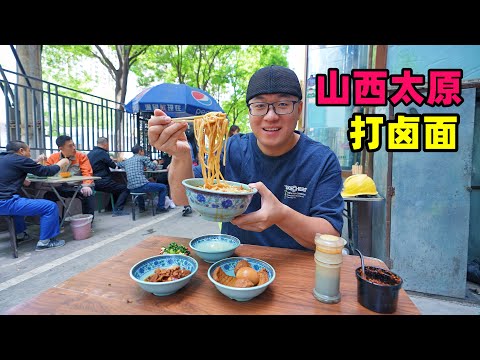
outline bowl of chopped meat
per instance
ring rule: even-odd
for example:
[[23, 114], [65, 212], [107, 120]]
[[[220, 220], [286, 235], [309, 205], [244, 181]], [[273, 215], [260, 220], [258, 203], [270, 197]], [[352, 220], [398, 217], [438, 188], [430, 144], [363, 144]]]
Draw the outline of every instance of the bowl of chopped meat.
[[198, 264], [196, 260], [190, 256], [179, 254], [166, 254], [162, 255], [158, 255], [144, 259], [132, 266], [130, 270], [130, 277], [144, 290], [158, 296], [165, 296], [173, 294], [187, 285], [198, 270]]

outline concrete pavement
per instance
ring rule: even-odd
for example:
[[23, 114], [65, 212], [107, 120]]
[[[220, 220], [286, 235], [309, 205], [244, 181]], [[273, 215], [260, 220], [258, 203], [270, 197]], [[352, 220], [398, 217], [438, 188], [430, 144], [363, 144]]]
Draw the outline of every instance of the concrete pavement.
[[[178, 207], [167, 212], [154, 217], [148, 211], [139, 215], [136, 221], [132, 221], [130, 216], [112, 217], [110, 213], [96, 213], [93, 227], [94, 233], [91, 238], [83, 240], [72, 240], [71, 231], [67, 223], [64, 233], [58, 237], [66, 240], [66, 245], [61, 248], [39, 252], [34, 251], [35, 245], [38, 238], [38, 225], [29, 226], [29, 232], [33, 235], [34, 240], [19, 245], [19, 255], [17, 259], [13, 258], [8, 238], [8, 233], [0, 233], [0, 314], [4, 314], [7, 309], [21, 302], [28, 300], [43, 291], [64, 281], [74, 275], [94, 266], [100, 262], [140, 242], [148, 236], [154, 234], [175, 236], [191, 238], [209, 233], [219, 233], [219, 228], [217, 223], [205, 221], [194, 211], [192, 215], [183, 218], [181, 211], [183, 207]], [[408, 292], [412, 300], [420, 310], [422, 314], [431, 315], [480, 315], [480, 300], [476, 303], [470, 298], [464, 300], [438, 297], [420, 293]]]

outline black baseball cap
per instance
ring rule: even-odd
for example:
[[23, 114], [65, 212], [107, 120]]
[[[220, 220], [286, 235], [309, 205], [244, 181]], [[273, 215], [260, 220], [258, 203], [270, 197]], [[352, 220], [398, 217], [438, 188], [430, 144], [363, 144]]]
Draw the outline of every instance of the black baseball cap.
[[302, 98], [302, 92], [298, 78], [294, 71], [282, 66], [272, 65], [258, 70], [251, 77], [247, 88], [246, 99], [247, 104], [253, 98], [259, 95], [264, 94], [282, 93], [289, 94], [296, 96], [301, 100]]

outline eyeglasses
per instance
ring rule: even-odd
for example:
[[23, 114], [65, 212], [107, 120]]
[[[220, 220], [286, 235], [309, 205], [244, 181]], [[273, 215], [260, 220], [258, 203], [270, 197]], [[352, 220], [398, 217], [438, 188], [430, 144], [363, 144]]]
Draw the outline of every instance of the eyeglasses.
[[247, 105], [249, 109], [250, 114], [254, 116], [263, 116], [267, 114], [269, 110], [270, 104], [273, 108], [274, 112], [278, 115], [286, 115], [292, 113], [294, 109], [294, 105], [300, 101], [285, 100], [271, 103], [263, 102], [257, 102], [251, 103]]

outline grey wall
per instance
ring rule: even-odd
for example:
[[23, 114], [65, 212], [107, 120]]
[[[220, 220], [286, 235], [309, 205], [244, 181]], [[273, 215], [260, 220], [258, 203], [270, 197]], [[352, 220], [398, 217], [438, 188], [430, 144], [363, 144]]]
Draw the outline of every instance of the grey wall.
[[[471, 175], [475, 89], [467, 89], [462, 94], [465, 100], [460, 108], [427, 108], [427, 113], [456, 113], [460, 114], [459, 139], [459, 152], [421, 153], [395, 152], [393, 156], [392, 184], [395, 189], [395, 194], [392, 199], [391, 237], [391, 256], [393, 263], [392, 269], [404, 279], [404, 289], [434, 294], [464, 298], [465, 294], [466, 265], [467, 261], [470, 214], [470, 192], [465, 188], [471, 184]], [[385, 260], [385, 210], [377, 206], [374, 217], [373, 255]], [[375, 153], [374, 179], [382, 196], [386, 194], [387, 156], [385, 151]], [[407, 112], [404, 105], [396, 107], [396, 112]], [[420, 114], [426, 109], [413, 106], [407, 108], [414, 107]]]
[[[391, 257], [393, 261], [392, 269], [404, 279], [404, 289], [434, 294], [464, 298], [470, 219], [470, 192], [465, 188], [471, 185], [472, 165], [472, 152], [474, 128], [475, 89], [463, 89], [462, 96], [466, 101], [459, 107], [413, 107], [420, 113], [458, 113], [460, 117], [458, 152], [427, 153], [422, 151], [413, 153], [397, 152], [393, 153], [393, 185], [396, 191], [392, 201]], [[464, 68], [464, 79], [480, 78], [480, 46], [449, 46], [389, 46], [387, 66], [391, 74], [399, 74], [402, 67], [412, 67], [414, 73], [426, 73], [429, 68]], [[385, 260], [385, 203], [375, 205], [373, 212], [372, 255]], [[387, 155], [384, 148], [374, 154], [374, 179], [380, 194], [386, 197]], [[408, 112], [404, 105], [395, 106], [395, 112]], [[386, 108], [377, 108], [377, 113], [386, 113]]]
[[[470, 212], [470, 230], [469, 243], [468, 260], [470, 261], [476, 259], [480, 260], [480, 189], [477, 188], [471, 191]], [[472, 155], [472, 186], [480, 186], [480, 99], [477, 97], [475, 117], [475, 125]]]

